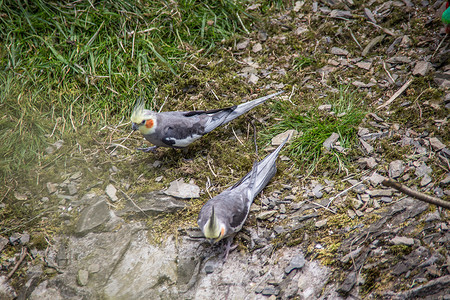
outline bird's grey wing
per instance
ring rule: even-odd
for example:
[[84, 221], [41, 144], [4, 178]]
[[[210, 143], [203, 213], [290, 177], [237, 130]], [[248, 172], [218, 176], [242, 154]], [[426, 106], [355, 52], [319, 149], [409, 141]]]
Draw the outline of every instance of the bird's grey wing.
[[205, 133], [201, 118], [197, 117], [186, 117], [183, 112], [169, 112], [167, 113], [160, 113], [158, 116], [158, 125], [157, 133], [161, 141], [162, 141], [167, 145], [173, 147], [185, 147], [196, 140], [204, 135]]

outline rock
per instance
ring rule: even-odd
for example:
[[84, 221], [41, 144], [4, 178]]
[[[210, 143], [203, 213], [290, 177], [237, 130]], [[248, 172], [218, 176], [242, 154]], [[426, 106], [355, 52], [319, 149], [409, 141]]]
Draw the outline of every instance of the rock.
[[335, 9], [330, 12], [330, 17], [333, 18], [352, 18], [352, 15], [350, 11], [346, 11], [340, 10]]
[[426, 61], [418, 61], [415, 66], [412, 72], [413, 75], [417, 75], [424, 76], [433, 68], [431, 63]]
[[321, 228], [326, 226], [328, 219], [322, 219], [324, 220], [320, 220], [315, 223], [315, 227], [317, 228]]
[[405, 237], [399, 236], [397, 236], [390, 240], [390, 243], [396, 245], [400, 245], [413, 246], [414, 244], [414, 239], [412, 238]]
[[421, 177], [425, 175], [429, 175], [432, 171], [431, 167], [427, 166], [423, 161], [420, 166], [415, 169], [415, 174], [417, 177]]
[[376, 189], [372, 190], [367, 190], [366, 193], [370, 195], [372, 197], [379, 197], [388, 196], [392, 196], [392, 190], [388, 189]]
[[262, 46], [261, 43], [256, 43], [252, 48], [252, 52], [256, 53], [261, 51], [262, 50]]
[[78, 190], [76, 184], [72, 183], [67, 186], [69, 194], [70, 195], [72, 196], [78, 193]]
[[321, 184], [317, 184], [317, 186], [316, 184], [312, 190], [312, 194], [313, 193], [315, 197], [319, 199], [322, 198], [323, 194], [324, 193], [320, 191], [324, 188], [323, 187]]
[[[450, 287], [450, 275], [446, 275], [435, 279], [431, 280], [427, 283], [417, 287], [412, 288], [404, 292], [389, 295], [388, 298], [393, 299], [417, 299], [436, 298], [429, 295], [435, 295], [439, 293], [444, 293], [443, 295], [447, 294]], [[444, 299], [446, 298], [441, 298]]]
[[273, 286], [269, 285], [270, 286], [266, 286], [262, 291], [261, 294], [267, 296], [275, 295], [275, 296], [279, 294], [279, 290]]
[[287, 138], [288, 138], [288, 142], [290, 141], [298, 135], [298, 131], [294, 130], [288, 130], [284, 132], [279, 134], [272, 138], [271, 143], [272, 146], [278, 146]]
[[14, 299], [18, 296], [17, 295], [15, 291], [10, 285], [6, 276], [0, 276], [0, 299]]
[[367, 8], [364, 8], [364, 14], [370, 22], [377, 23], [375, 18], [371, 10]]
[[327, 139], [323, 144], [323, 148], [324, 147], [329, 150], [331, 150], [332, 146], [339, 138], [339, 134], [333, 132]]
[[248, 79], [249, 83], [254, 84], [256, 84], [258, 82], [259, 78], [258, 76], [254, 74], [250, 74], [249, 78]]
[[292, 258], [289, 264], [285, 269], [285, 273], [288, 274], [293, 270], [296, 269], [300, 269], [304, 267], [305, 263], [305, 259], [303, 254], [301, 253]]
[[387, 62], [393, 64], [410, 64], [412, 62], [411, 58], [404, 56], [395, 56], [388, 59]]
[[9, 238], [9, 242], [13, 245], [19, 244], [20, 242], [20, 240], [21, 234], [16, 232], [12, 234], [11, 235]]
[[356, 63], [356, 66], [363, 69], [367, 70], [371, 70], [370, 69], [372, 65], [372, 62], [365, 62], [364, 61]]
[[346, 50], [336, 47], [332, 47], [331, 52], [331, 54], [342, 56], [348, 56], [349, 54], [350, 53]]
[[209, 260], [205, 265], [205, 270], [206, 274], [210, 274], [214, 272], [214, 266]]
[[57, 190], [57, 185], [55, 183], [47, 182], [46, 185], [47, 189], [49, 194], [52, 194], [56, 192]]
[[156, 191], [157, 192], [151, 192], [139, 195], [134, 202], [128, 200], [124, 208], [116, 213], [119, 217], [131, 213], [138, 214], [139, 216], [146, 217], [150, 215], [155, 215], [163, 213], [173, 213], [186, 207], [187, 205], [186, 203], [175, 198]]
[[87, 285], [88, 281], [89, 273], [87, 270], [81, 269], [80, 269], [77, 274], [77, 284], [81, 286], [83, 286]]
[[308, 32], [308, 29], [304, 27], [300, 26], [294, 31], [294, 34], [299, 35], [304, 34], [302, 33]]
[[432, 178], [427, 174], [425, 174], [422, 178], [420, 184], [423, 187], [427, 185], [432, 182]]
[[96, 203], [83, 209], [79, 218], [76, 226], [75, 233], [80, 234], [84, 234], [89, 232], [95, 229], [101, 225], [107, 222], [110, 218], [110, 213], [108, 205], [104, 200], [101, 200]]
[[318, 110], [325, 111], [329, 112], [330, 110], [331, 112], [332, 106], [331, 104], [323, 104], [325, 105], [320, 105], [318, 108]]
[[374, 148], [368, 143], [362, 139], [360, 138], [359, 140], [364, 148], [368, 154], [371, 154], [373, 152]]
[[439, 151], [446, 147], [446, 145], [441, 142], [438, 138], [434, 137], [433, 137], [429, 139], [429, 141], [431, 146], [434, 151]]
[[29, 300], [64, 300], [68, 298], [63, 297], [57, 287], [53, 286], [48, 286], [49, 282], [46, 280], [41, 283], [34, 289], [29, 297]]
[[398, 276], [402, 274], [407, 272], [410, 268], [408, 265], [403, 262], [400, 262], [396, 264], [393, 269], [392, 272], [393, 275]]
[[296, 12], [300, 11], [300, 10], [303, 6], [306, 3], [303, 1], [296, 1], [293, 8], [293, 11]]
[[100, 270], [100, 265], [96, 263], [92, 263], [94, 264], [90, 264], [88, 267], [88, 272], [94, 274], [94, 273], [98, 273]]
[[357, 162], [363, 166], [371, 169], [375, 168], [378, 164], [375, 159], [376, 158], [370, 157], [366, 157], [368, 158], [359, 158]]
[[363, 248], [358, 248], [343, 256], [340, 260], [341, 262], [345, 264], [351, 260], [352, 258], [352, 260], [356, 259], [359, 255], [362, 249]]
[[403, 173], [405, 168], [404, 166], [404, 162], [401, 160], [394, 160], [396, 161], [392, 161], [389, 165], [389, 177], [394, 179], [400, 177]]
[[0, 237], [0, 254], [4, 248], [8, 243], [9, 241], [8, 239], [1, 236]]
[[356, 282], [357, 278], [357, 274], [354, 272], [350, 272], [342, 284], [338, 287], [337, 291], [340, 295], [345, 296], [349, 294]]
[[261, 212], [261, 213], [257, 215], [257, 219], [263, 220], [267, 220], [268, 219], [277, 213], [277, 211], [275, 210], [269, 210], [267, 211]]
[[368, 53], [378, 44], [382, 42], [385, 36], [385, 34], [378, 36], [372, 39], [367, 45], [364, 49], [361, 54], [363, 56], [367, 56]]
[[249, 44], [250, 39], [249, 41], [249, 39], [245, 39], [245, 40], [237, 44], [236, 47], [237, 50], [244, 50]]
[[116, 202], [118, 199], [118, 197], [116, 195], [117, 190], [112, 184], [108, 184], [105, 190], [106, 193], [111, 200], [112, 202]]
[[30, 241], [30, 234], [29, 234], [26, 232], [25, 232], [21, 235], [20, 239], [20, 243], [21, 245], [25, 245], [29, 243], [28, 242]]
[[179, 198], [185, 199], [198, 198], [200, 197], [200, 188], [196, 185], [192, 183], [185, 183], [183, 179], [181, 178], [179, 179], [174, 181], [170, 183], [170, 185], [168, 189], [164, 191], [165, 194]]
[[441, 219], [441, 217], [438, 211], [436, 209], [436, 211], [429, 213], [426, 215], [425, 220], [427, 222], [440, 221]]

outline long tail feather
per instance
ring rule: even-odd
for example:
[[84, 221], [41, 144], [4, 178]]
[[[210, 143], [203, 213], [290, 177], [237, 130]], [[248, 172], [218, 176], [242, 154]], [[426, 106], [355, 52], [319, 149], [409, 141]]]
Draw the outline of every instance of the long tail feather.
[[244, 114], [253, 108], [261, 104], [269, 99], [274, 97], [284, 92], [285, 91], [281, 91], [276, 93], [259, 98], [242, 104], [238, 105], [234, 107], [225, 109], [221, 111], [217, 112], [212, 116], [212, 120], [205, 127], [205, 132], [209, 132], [218, 127], [227, 123]]

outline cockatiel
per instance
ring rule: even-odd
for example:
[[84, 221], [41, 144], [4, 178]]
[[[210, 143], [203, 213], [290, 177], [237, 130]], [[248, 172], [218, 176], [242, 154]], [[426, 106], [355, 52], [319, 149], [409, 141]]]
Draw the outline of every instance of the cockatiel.
[[269, 99], [281, 94], [283, 91], [276, 93], [260, 98], [238, 105], [226, 108], [203, 111], [175, 111], [158, 113], [150, 110], [145, 109], [145, 103], [138, 103], [134, 109], [131, 116], [132, 126], [133, 130], [139, 130], [148, 141], [156, 146], [140, 149], [145, 152], [152, 151], [158, 147], [184, 148], [190, 144], [216, 128], [229, 122]]
[[240, 231], [248, 216], [251, 205], [255, 197], [268, 183], [276, 173], [276, 160], [282, 148], [287, 141], [287, 138], [277, 149], [263, 159], [260, 163], [255, 162], [251, 171], [235, 184], [218, 195], [207, 201], [200, 211], [197, 222], [205, 237], [213, 242], [217, 242], [227, 237], [225, 256], [226, 259], [231, 248], [231, 243], [235, 234]]
[[442, 20], [445, 25], [446, 33], [449, 34], [450, 34], [450, 0], [446, 2], [446, 9], [443, 13], [442, 16]]

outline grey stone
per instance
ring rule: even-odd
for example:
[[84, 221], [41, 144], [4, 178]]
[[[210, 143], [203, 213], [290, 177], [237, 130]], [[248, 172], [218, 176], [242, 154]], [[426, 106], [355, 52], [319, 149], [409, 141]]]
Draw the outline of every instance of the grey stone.
[[279, 294], [279, 290], [275, 287], [270, 285], [268, 286], [267, 286], [262, 290], [261, 294], [267, 296], [275, 295], [275, 296]]
[[386, 203], [391, 203], [392, 201], [392, 197], [381, 197], [380, 201]]
[[333, 144], [339, 139], [339, 134], [333, 132], [326, 140], [323, 144], [323, 148], [324, 147], [329, 150], [331, 149]]
[[340, 261], [345, 264], [351, 260], [352, 258], [352, 260], [356, 259], [359, 255], [362, 249], [363, 248], [358, 247], [358, 248], [352, 251], [341, 258]]
[[321, 228], [326, 226], [328, 220], [326, 219], [322, 219], [324, 220], [320, 220], [315, 223], [315, 227], [317, 228]]
[[375, 18], [371, 10], [367, 8], [364, 8], [364, 14], [367, 18], [370, 21], [374, 23], [377, 23]]
[[249, 41], [249, 39], [245, 39], [245, 40], [237, 44], [236, 45], [236, 49], [239, 50], [244, 50], [249, 44], [250, 39]]
[[408, 64], [412, 62], [411, 58], [404, 56], [395, 56], [388, 59], [387, 62], [393, 64]]
[[30, 241], [30, 234], [29, 234], [26, 232], [25, 232], [21, 235], [20, 239], [20, 243], [21, 245], [25, 245], [29, 243], [28, 242]]
[[101, 225], [106, 223], [110, 218], [110, 213], [108, 205], [104, 200], [101, 200], [96, 203], [83, 209], [77, 223], [75, 231], [78, 234], [84, 234], [95, 229]]
[[372, 153], [374, 149], [373, 146], [372, 146], [368, 143], [362, 139], [361, 138], [359, 139], [363, 147], [369, 155], [370, 154]]
[[105, 190], [106, 193], [111, 200], [113, 202], [114, 202], [118, 201], [118, 197], [116, 195], [117, 190], [112, 184], [108, 184]]
[[390, 241], [392, 244], [397, 245], [405, 245], [410, 246], [414, 245], [414, 239], [412, 238], [405, 237], [401, 236], [397, 236], [390, 240]]
[[370, 157], [366, 158], [362, 158], [358, 160], [358, 162], [366, 166], [371, 169], [372, 169], [378, 165], [378, 164], [375, 159], [376, 158]]
[[408, 265], [403, 262], [398, 262], [394, 267], [392, 271], [393, 274], [397, 276], [407, 272], [410, 268]]
[[392, 190], [390, 189], [375, 189], [373, 190], [367, 190], [366, 193], [370, 195], [372, 197], [377, 197], [392, 196]]
[[196, 185], [192, 183], [185, 183], [183, 179], [181, 178], [179, 179], [174, 181], [170, 183], [170, 185], [168, 189], [164, 191], [165, 194], [179, 198], [185, 199], [198, 198], [200, 197], [200, 188]]
[[88, 272], [94, 274], [94, 273], [98, 273], [100, 270], [100, 265], [96, 263], [92, 263], [94, 264], [90, 264], [88, 267]]
[[83, 286], [87, 285], [89, 276], [89, 272], [87, 271], [88, 270], [80, 269], [77, 274], [77, 284], [81, 286]]
[[349, 293], [353, 288], [357, 280], [357, 274], [354, 272], [350, 272], [347, 276], [343, 283], [338, 287], [337, 292], [343, 296], [345, 296], [349, 294]]
[[423, 187], [427, 185], [432, 182], [432, 178], [427, 174], [425, 174], [422, 178], [420, 184]]
[[383, 180], [387, 179], [387, 178], [379, 174], [375, 171], [376, 172], [373, 172], [371, 176], [368, 178], [369, 180], [373, 186], [376, 186], [382, 183]]
[[261, 51], [262, 50], [262, 46], [261, 43], [256, 43], [252, 48], [252, 52], [256, 53]]
[[401, 160], [394, 160], [396, 161], [392, 161], [389, 165], [389, 177], [394, 179], [400, 177], [403, 173], [405, 168], [404, 166], [404, 162]]
[[69, 194], [70, 195], [72, 196], [78, 193], [78, 190], [76, 184], [72, 183], [67, 186]]
[[431, 70], [433, 69], [432, 65], [430, 62], [424, 61], [418, 61], [415, 66], [412, 72], [413, 75], [417, 75], [424, 76]]
[[446, 147], [446, 145], [442, 143], [439, 139], [435, 137], [431, 137], [429, 140], [431, 146], [434, 151], [439, 151]]
[[0, 276], [0, 299], [14, 299], [18, 296], [17, 295], [14, 289], [8, 282], [8, 278], [5, 276]]
[[57, 190], [57, 185], [55, 183], [47, 182], [46, 186], [49, 194], [52, 194], [56, 192]]
[[298, 135], [298, 131], [294, 130], [288, 130], [284, 132], [279, 134], [272, 138], [271, 143], [272, 146], [278, 146], [282, 144], [286, 138], [288, 138], [288, 142]]
[[421, 177], [425, 175], [426, 173], [427, 175], [431, 174], [432, 170], [431, 167], [427, 166], [423, 161], [422, 164], [418, 167], [415, 170], [415, 174], [417, 177]]
[[315, 185], [312, 191], [312, 192], [316, 198], [322, 198], [323, 194], [324, 193], [320, 191], [324, 188], [323, 187], [321, 184], [316, 184], [318, 185]]
[[285, 273], [288, 274], [293, 270], [296, 269], [300, 269], [304, 267], [305, 263], [306, 262], [303, 254], [301, 253], [292, 258], [289, 264], [285, 269]]
[[347, 50], [336, 47], [332, 47], [331, 52], [332, 54], [342, 56], [348, 56], [349, 54], [349, 52]]
[[446, 174], [446, 177], [442, 180], [440, 181], [440, 185], [445, 186], [449, 184], [450, 184], [450, 174]]
[[367, 62], [364, 61], [356, 63], [356, 66], [362, 69], [369, 70], [370, 70], [371, 66], [372, 66], [372, 62]]
[[318, 108], [318, 110], [325, 111], [329, 111], [327, 112], [331, 111], [332, 107], [332, 105], [330, 104], [323, 104], [325, 105], [320, 105]]
[[330, 12], [330, 17], [335, 18], [352, 18], [352, 13], [349, 11], [339, 10], [335, 9]]
[[450, 287], [450, 275], [447, 275], [431, 280], [427, 283], [417, 287], [412, 288], [404, 292], [398, 293], [393, 295], [389, 298], [398, 299], [423, 299], [427, 298], [431, 299], [436, 297], [430, 297], [430, 295], [435, 295], [438, 293], [442, 293], [447, 294]]
[[257, 219], [263, 220], [267, 220], [268, 219], [277, 213], [277, 211], [275, 210], [269, 210], [267, 211], [261, 212], [261, 213], [257, 215]]
[[436, 211], [429, 213], [425, 216], [425, 221], [427, 222], [431, 222], [441, 220], [441, 218], [440, 214], [436, 209]]
[[2, 252], [3, 248], [7, 245], [9, 241], [8, 239], [1, 236], [0, 237], [0, 253]]
[[124, 208], [116, 213], [119, 217], [131, 213], [136, 214], [140, 216], [145, 217], [149, 215], [155, 215], [163, 213], [173, 213], [186, 207], [187, 205], [185, 202], [178, 200], [171, 196], [166, 195], [159, 192], [150, 192], [131, 198], [136, 198], [132, 201], [128, 200], [126, 203]]
[[249, 79], [248, 77], [248, 82], [252, 84], [256, 84], [259, 80], [259, 77], [258, 76], [254, 74], [250, 74]]

